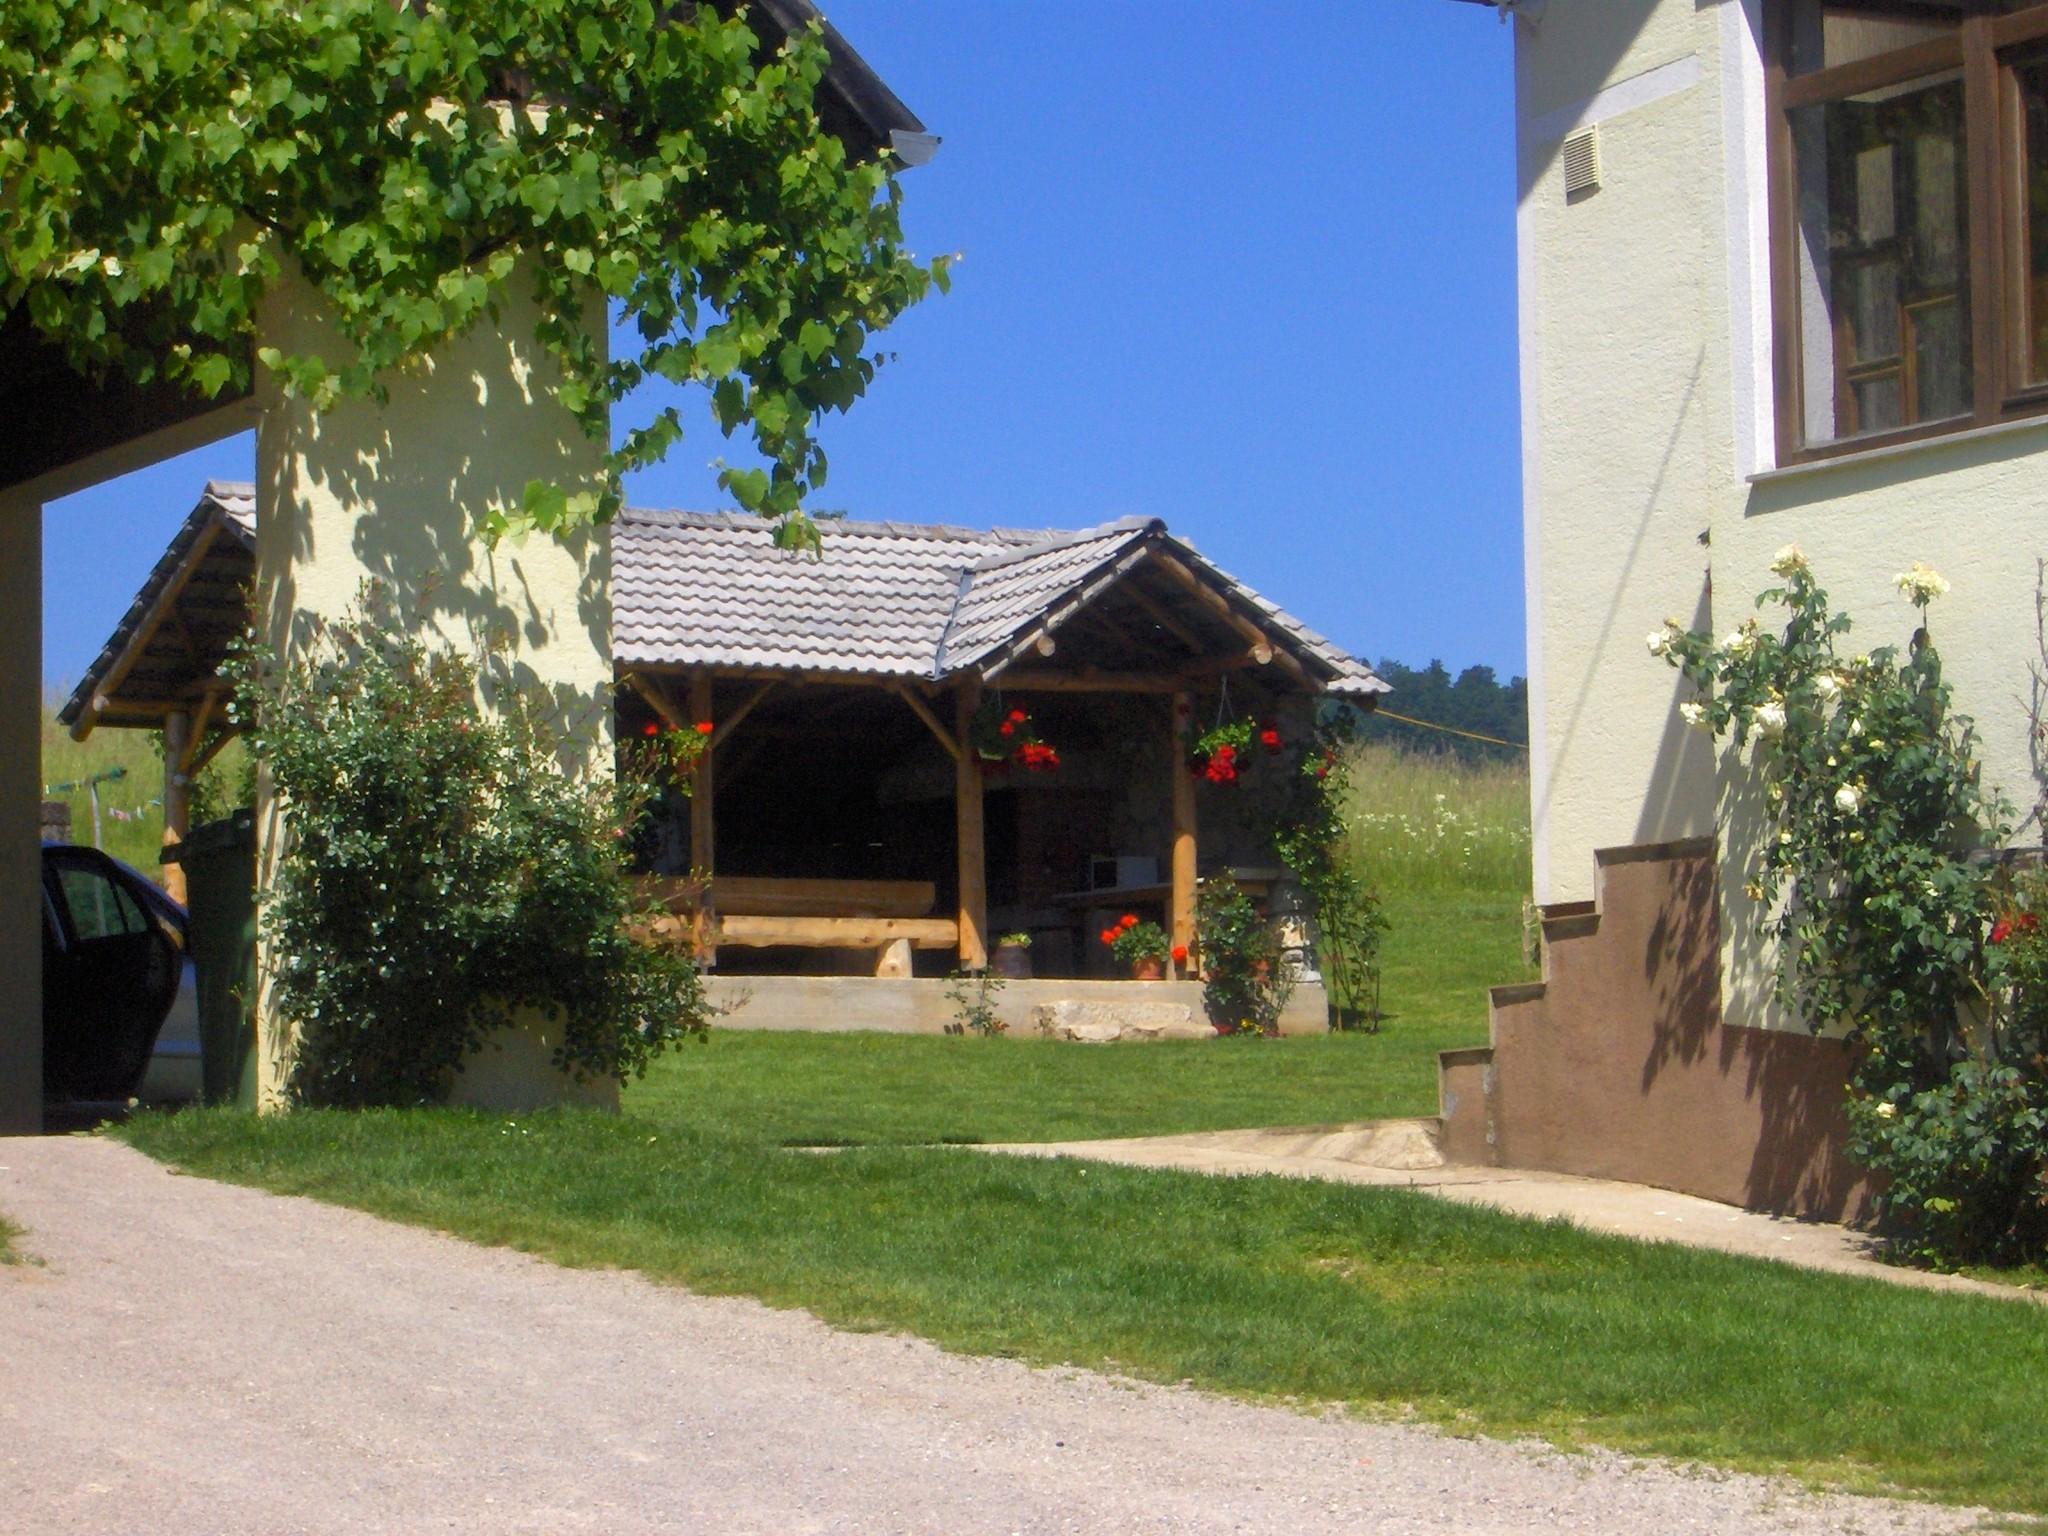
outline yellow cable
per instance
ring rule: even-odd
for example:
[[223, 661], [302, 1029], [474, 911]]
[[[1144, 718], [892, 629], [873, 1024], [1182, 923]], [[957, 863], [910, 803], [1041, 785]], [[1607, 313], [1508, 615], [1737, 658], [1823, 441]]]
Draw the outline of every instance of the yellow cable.
[[1516, 750], [1528, 751], [1528, 745], [1401, 715], [1381, 708], [1372, 711], [1368, 718], [1378, 717], [1467, 738]]

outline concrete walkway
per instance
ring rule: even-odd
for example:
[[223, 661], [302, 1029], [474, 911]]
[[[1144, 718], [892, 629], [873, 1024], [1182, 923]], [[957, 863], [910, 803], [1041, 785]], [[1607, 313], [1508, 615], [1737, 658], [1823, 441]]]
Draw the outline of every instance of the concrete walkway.
[[1872, 1239], [1842, 1226], [1784, 1219], [1646, 1186], [1548, 1172], [1444, 1164], [1424, 1121], [1386, 1121], [1315, 1129], [1226, 1131], [1175, 1136], [1040, 1144], [990, 1144], [981, 1150], [1021, 1156], [1066, 1157], [1222, 1175], [1264, 1174], [1403, 1188], [1462, 1203], [1488, 1205], [1525, 1217], [1566, 1220], [1592, 1230], [1641, 1240], [1674, 1242], [1919, 1288], [1969, 1292], [2044, 1304], [2048, 1293], [1886, 1264], [1873, 1256]]
[[935, 1533], [1512, 1533], [1934, 1532], [1972, 1529], [1974, 1513], [1883, 1501], [1813, 1497], [1780, 1482], [1447, 1437], [1424, 1429], [1317, 1417], [1071, 1371], [952, 1356], [905, 1336], [835, 1333], [805, 1314], [654, 1286], [626, 1273], [570, 1270], [312, 1202], [177, 1176], [120, 1144], [94, 1137], [0, 1141], [0, 1209], [25, 1228], [29, 1264], [0, 1267], [0, 1520], [8, 1536], [127, 1531], [229, 1536], [316, 1533]]

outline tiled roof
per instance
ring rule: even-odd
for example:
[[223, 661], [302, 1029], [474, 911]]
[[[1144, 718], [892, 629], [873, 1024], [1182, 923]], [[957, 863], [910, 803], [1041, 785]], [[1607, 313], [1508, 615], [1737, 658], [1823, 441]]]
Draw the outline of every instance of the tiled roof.
[[1214, 566], [1155, 520], [1131, 519], [1074, 532], [995, 530], [852, 520], [821, 523], [822, 558], [775, 549], [765, 521], [745, 514], [626, 510], [613, 529], [613, 646], [617, 664], [773, 668], [930, 678], [991, 665], [1065, 619], [1155, 550], [1174, 555], [1292, 652], [1328, 691], [1360, 695], [1387, 690], [1369, 668]]
[[[1041, 635], [1047, 636], [1154, 554], [1171, 555], [1303, 664], [1312, 681], [1333, 693], [1367, 696], [1387, 689], [1369, 668], [1208, 562], [1156, 520], [1129, 519], [1078, 531], [976, 530], [950, 526], [845, 520], [821, 521], [822, 558], [775, 548], [767, 521], [750, 515], [627, 509], [612, 527], [612, 651], [617, 665], [748, 668], [928, 679], [1004, 665]], [[213, 481], [157, 564], [125, 617], [58, 717], [70, 724], [104, 683], [156, 600], [211, 524], [240, 551], [254, 549], [254, 487]]]

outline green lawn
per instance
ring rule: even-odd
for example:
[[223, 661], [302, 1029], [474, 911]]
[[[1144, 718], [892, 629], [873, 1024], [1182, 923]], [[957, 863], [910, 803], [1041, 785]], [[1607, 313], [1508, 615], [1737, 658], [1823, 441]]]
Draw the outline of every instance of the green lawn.
[[[961, 1149], [878, 1147], [823, 1154], [785, 1150], [707, 1110], [704, 1124], [681, 1107], [661, 1119], [559, 1112], [514, 1120], [453, 1112], [303, 1113], [261, 1120], [222, 1110], [139, 1116], [120, 1132], [144, 1150], [197, 1173], [309, 1195], [579, 1265], [616, 1265], [704, 1290], [803, 1306], [844, 1327], [907, 1329], [958, 1350], [1105, 1368], [1262, 1398], [1337, 1403], [1489, 1433], [1538, 1435], [1793, 1474], [1861, 1490], [1895, 1490], [2048, 1514], [2048, 1419], [2037, 1408], [2048, 1370], [2048, 1320], [2030, 1304], [1908, 1290], [1697, 1251], [1635, 1244], [1384, 1190], [998, 1158]], [[935, 1060], [974, 1052], [979, 1042], [925, 1040]]]
[[1184, 1042], [1081, 1048], [1029, 1038], [928, 1038], [871, 1034], [780, 1034], [726, 1031], [664, 1059], [624, 1096], [627, 1114], [661, 1124], [685, 1124], [776, 1145], [1089, 1139], [1269, 1125], [1307, 1125], [1437, 1113], [1436, 1052], [1486, 1041], [1486, 986], [1527, 976], [1519, 954], [1519, 898], [1466, 895], [1395, 907], [1387, 947], [1384, 997], [1389, 1016], [1381, 1033], [1265, 1041]]
[[14, 1245], [14, 1240], [23, 1234], [23, 1229], [3, 1216], [0, 1216], [0, 1264], [16, 1264], [21, 1262], [21, 1255]]

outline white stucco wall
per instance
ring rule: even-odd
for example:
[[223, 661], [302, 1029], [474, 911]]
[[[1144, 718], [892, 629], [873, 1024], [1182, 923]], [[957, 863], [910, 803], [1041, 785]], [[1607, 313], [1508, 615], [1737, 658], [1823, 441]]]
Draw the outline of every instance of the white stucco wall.
[[42, 507], [35, 495], [0, 490], [0, 611], [8, 616], [0, 628], [0, 979], [0, 1127], [0, 1134], [31, 1133], [41, 1129], [41, 880], [39, 814], [42, 780], [40, 763], [42, 567]]
[[[533, 385], [553, 366], [532, 338], [536, 312], [515, 271], [496, 332], [481, 327], [417, 372], [391, 381], [389, 404], [343, 403], [317, 415], [304, 403], [267, 391], [257, 441], [259, 607], [271, 645], [287, 656], [304, 643], [310, 621], [349, 612], [365, 580], [382, 583], [427, 636], [473, 654], [493, 633], [507, 637], [517, 681], [555, 696], [559, 724], [590, 741], [589, 767], [609, 772], [611, 662], [608, 536], [598, 530], [562, 543], [544, 535], [488, 548], [476, 534], [478, 515], [494, 506], [517, 505], [529, 479], [587, 485], [604, 451]], [[325, 343], [318, 302], [302, 286], [287, 284], [272, 294], [263, 311], [261, 341], [290, 353]], [[259, 1005], [262, 1100], [276, 1102], [282, 1033]], [[259, 804], [259, 842], [264, 876], [278, 840], [272, 808]]]
[[[1959, 706], [1979, 723], [1986, 778], [2025, 808], [2036, 800], [2024, 698], [2034, 638], [2035, 559], [2048, 555], [2042, 492], [2048, 424], [2011, 427], [1818, 466], [1773, 471], [1755, 0], [1550, 0], [1539, 22], [1517, 21], [1525, 464], [1538, 900], [1591, 898], [1595, 849], [1707, 833], [1723, 820], [1723, 1000], [1732, 1023], [1783, 1024], [1769, 1001], [1772, 967], [1742, 893], [1755, 823], [1744, 802], [1747, 773], [1677, 721], [1677, 674], [1647, 654], [1643, 638], [1668, 616], [1722, 633], [1750, 614], [1776, 548], [1799, 542], [1837, 605], [1857, 619], [1856, 650], [1907, 640], [1913, 613], [1891, 585], [1893, 573], [1923, 558], [1954, 582], [1933, 620]], [[1597, 121], [1604, 185], [1568, 205], [1555, 155], [1563, 132]]]

